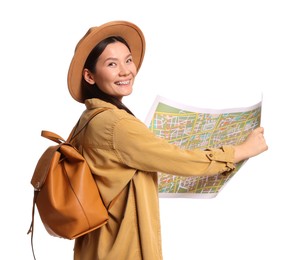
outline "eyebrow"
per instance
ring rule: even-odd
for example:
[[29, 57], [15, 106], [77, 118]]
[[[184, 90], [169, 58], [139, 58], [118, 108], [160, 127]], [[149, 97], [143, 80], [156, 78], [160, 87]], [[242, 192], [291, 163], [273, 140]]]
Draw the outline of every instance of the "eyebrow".
[[[116, 61], [119, 59], [114, 57], [109, 57], [103, 62], [106, 63], [108, 61]], [[132, 54], [130, 53], [124, 58], [127, 59], [129, 58], [132, 57]]]

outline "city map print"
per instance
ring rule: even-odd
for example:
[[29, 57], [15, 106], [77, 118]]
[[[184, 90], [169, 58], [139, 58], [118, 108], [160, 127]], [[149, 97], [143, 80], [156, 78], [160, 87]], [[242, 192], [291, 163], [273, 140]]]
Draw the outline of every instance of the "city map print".
[[[165, 139], [169, 142], [187, 150], [213, 148], [221, 147], [223, 145], [235, 145], [243, 142], [252, 129], [260, 125], [261, 113], [261, 102], [249, 107], [217, 110], [213, 109], [205, 109], [186, 106], [174, 102], [158, 95], [147, 118], [146, 122], [152, 132], [159, 137]], [[182, 177], [164, 173], [159, 173], [159, 193], [160, 197], [183, 197], [206, 198], [212, 198], [216, 196], [225, 185], [239, 170], [245, 162], [242, 162], [236, 165], [236, 170], [228, 174], [223, 174], [207, 177]]]

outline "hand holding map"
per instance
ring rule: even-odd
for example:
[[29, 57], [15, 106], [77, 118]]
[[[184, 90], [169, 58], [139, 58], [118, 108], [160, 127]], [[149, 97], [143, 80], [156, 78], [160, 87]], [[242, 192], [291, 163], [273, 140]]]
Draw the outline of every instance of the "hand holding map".
[[[251, 132], [243, 143], [235, 146], [235, 163], [237, 163], [248, 158], [255, 156], [264, 151], [268, 148], [263, 135], [264, 131], [263, 127], [258, 127]], [[245, 153], [242, 152], [245, 151]]]

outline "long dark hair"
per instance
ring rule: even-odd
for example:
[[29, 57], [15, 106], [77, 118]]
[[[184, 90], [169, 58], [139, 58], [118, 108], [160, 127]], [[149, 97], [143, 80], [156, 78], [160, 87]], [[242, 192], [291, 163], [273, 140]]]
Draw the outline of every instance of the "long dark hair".
[[[133, 114], [121, 101], [114, 97], [109, 95], [102, 91], [100, 89], [96, 84], [95, 87], [87, 82], [84, 78], [82, 78], [82, 82], [83, 94], [86, 100], [87, 99], [94, 98], [98, 98], [102, 100], [110, 103], [116, 106], [117, 108], [122, 109], [129, 113], [129, 114], [133, 115]], [[95, 73], [95, 66], [98, 59], [109, 43], [120, 42], [127, 46], [130, 52], [131, 51], [129, 46], [125, 40], [122, 37], [118, 36], [112, 36], [103, 40], [96, 45], [90, 53], [85, 63], [84, 68], [87, 68], [90, 72]]]

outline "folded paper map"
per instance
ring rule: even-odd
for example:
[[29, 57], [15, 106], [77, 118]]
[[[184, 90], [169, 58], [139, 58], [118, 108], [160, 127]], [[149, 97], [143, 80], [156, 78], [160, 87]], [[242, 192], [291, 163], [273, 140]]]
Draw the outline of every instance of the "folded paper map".
[[[202, 149], [219, 147], [223, 145], [236, 144], [242, 143], [250, 132], [253, 129], [260, 125], [261, 113], [261, 102], [249, 107], [218, 109], [208, 109], [192, 107], [177, 103], [161, 96], [157, 96], [151, 109], [146, 119], [146, 124], [154, 134], [184, 149], [192, 150], [197, 148]], [[232, 173], [225, 175], [222, 174], [214, 176], [206, 177], [199, 176], [193, 177], [184, 177], [173, 175], [166, 173], [159, 173], [159, 193], [160, 197], [180, 197], [203, 198], [213, 198], [220, 192], [227, 183], [239, 170], [244, 165], [245, 161], [238, 164], [236, 168]]]

